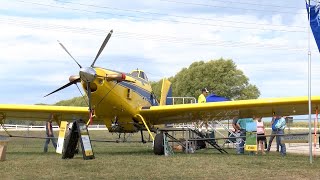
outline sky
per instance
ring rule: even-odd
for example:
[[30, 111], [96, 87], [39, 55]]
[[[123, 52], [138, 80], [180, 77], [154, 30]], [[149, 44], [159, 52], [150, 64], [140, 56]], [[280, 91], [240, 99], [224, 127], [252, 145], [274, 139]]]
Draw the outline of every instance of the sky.
[[60, 46], [57, 41], [61, 42], [82, 66], [90, 66], [107, 34], [112, 28], [114, 33], [95, 65], [123, 72], [129, 72], [134, 69], [142, 69], [147, 73], [149, 80], [157, 81], [164, 77], [173, 76], [185, 67], [196, 61], [207, 61], [222, 58], [233, 60], [249, 79], [251, 84], [257, 85], [261, 93], [260, 98], [302, 96], [308, 96], [308, 53], [311, 52], [311, 83], [312, 95], [319, 95], [320, 83], [320, 58], [313, 36], [310, 32], [304, 0], [262, 0], [258, 1], [248, 0], [237, 1], [233, 0], [137, 0], [133, 1], [125, 0], [96, 0], [92, 1], [86, 0], [1, 0], [0, 13], [0, 79], [2, 83], [0, 90], [0, 104], [28, 104], [45, 103], [50, 104], [81, 95], [76, 86], [72, 86], [45, 98], [43, 96], [67, 83], [70, 75], [78, 75], [79, 67]]

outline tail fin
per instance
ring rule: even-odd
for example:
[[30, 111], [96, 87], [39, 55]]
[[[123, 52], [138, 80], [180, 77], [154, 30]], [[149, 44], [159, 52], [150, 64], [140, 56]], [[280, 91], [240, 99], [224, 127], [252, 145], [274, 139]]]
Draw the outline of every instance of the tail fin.
[[164, 78], [162, 82], [161, 95], [160, 102], [160, 106], [165, 105], [171, 105], [173, 104], [173, 100], [172, 98], [168, 98], [168, 97], [172, 97], [172, 91], [171, 82], [168, 80]]

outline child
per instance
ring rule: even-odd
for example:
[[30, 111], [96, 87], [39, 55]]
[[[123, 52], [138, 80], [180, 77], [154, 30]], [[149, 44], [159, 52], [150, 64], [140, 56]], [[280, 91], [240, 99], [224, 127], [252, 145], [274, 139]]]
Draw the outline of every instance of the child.
[[264, 136], [265, 134], [265, 129], [264, 124], [261, 117], [257, 118], [256, 117], [257, 127], [257, 154], [259, 151], [259, 147], [260, 145], [261, 153], [262, 154], [264, 154], [264, 142], [266, 141], [266, 137]]

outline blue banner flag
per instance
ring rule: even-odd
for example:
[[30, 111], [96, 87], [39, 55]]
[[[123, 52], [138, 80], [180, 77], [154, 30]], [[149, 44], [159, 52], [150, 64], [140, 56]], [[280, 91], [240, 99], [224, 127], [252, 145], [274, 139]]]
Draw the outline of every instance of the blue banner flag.
[[[309, 4], [306, 1], [306, 6], [308, 14], [308, 18], [310, 13], [310, 16], [310, 26], [312, 30], [312, 32], [314, 36], [316, 43], [318, 47], [319, 53], [320, 51], [320, 15], [319, 17], [320, 3], [318, 2], [313, 2], [314, 4], [311, 3]], [[310, 12], [309, 11], [309, 7], [310, 5]]]

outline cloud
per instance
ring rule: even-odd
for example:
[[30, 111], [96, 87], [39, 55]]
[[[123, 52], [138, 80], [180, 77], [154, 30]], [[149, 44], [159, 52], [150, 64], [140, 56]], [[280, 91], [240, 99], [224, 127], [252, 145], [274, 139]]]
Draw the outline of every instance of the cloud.
[[[0, 63], [2, 70], [0, 76], [0, 81], [11, 81], [10, 85], [17, 88], [26, 89], [25, 94], [32, 93], [28, 98], [23, 98], [16, 95], [5, 93], [9, 97], [14, 97], [16, 102], [25, 103], [37, 103], [42, 100], [34, 94], [45, 94], [44, 89], [48, 92], [66, 83], [69, 76], [78, 73], [79, 68], [58, 44], [57, 40], [61, 41], [81, 65], [87, 66], [92, 62], [100, 46], [108, 32], [113, 29], [114, 33], [96, 65], [127, 72], [137, 68], [143, 69], [148, 73], [151, 80], [158, 80], [162, 77], [173, 76], [184, 67], [188, 67], [193, 61], [217, 59], [221, 57], [233, 59], [237, 65], [249, 78], [251, 83], [256, 84], [261, 91], [261, 97], [289, 96], [306, 95], [305, 89], [308, 72], [308, 49], [307, 20], [305, 11], [301, 9], [290, 14], [290, 18], [279, 10], [267, 15], [260, 11], [248, 11], [244, 13], [234, 12], [224, 8], [224, 12], [213, 10], [211, 6], [206, 7], [189, 4], [181, 4], [164, 1], [154, 2], [140, 0], [130, 4], [126, 1], [112, 1], [36, 1], [28, 3], [5, 1], [0, 8], [0, 21], [2, 32], [0, 39], [0, 46], [1, 52]], [[317, 70], [320, 65], [318, 61], [319, 57], [315, 43], [311, 36], [313, 89], [318, 89], [319, 74]], [[54, 96], [55, 100], [70, 98], [74, 96], [68, 89]], [[274, 84], [284, 87], [290, 87], [290, 91], [278, 91], [273, 88]], [[11, 103], [10, 99], [1, 98], [6, 102]], [[30, 90], [30, 81], [34, 84]], [[298, 6], [304, 8], [303, 2]], [[201, 1], [197, 3], [211, 3]], [[273, 8], [269, 6], [266, 11]]]

